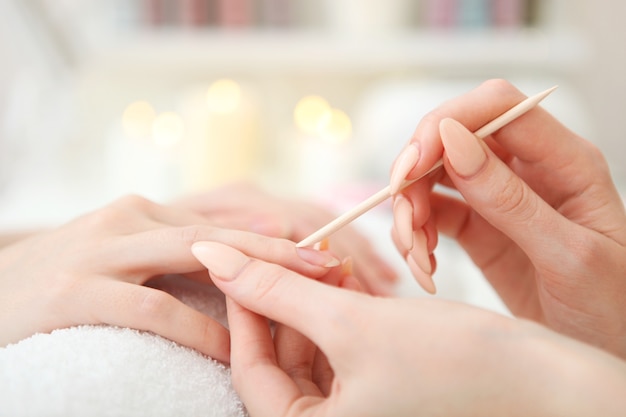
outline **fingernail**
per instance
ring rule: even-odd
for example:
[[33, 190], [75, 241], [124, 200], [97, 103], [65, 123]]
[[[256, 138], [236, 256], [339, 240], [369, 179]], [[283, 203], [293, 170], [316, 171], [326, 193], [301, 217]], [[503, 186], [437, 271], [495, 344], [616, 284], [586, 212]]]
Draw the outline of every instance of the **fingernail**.
[[413, 248], [409, 251], [411, 256], [415, 261], [418, 266], [427, 274], [432, 274], [432, 266], [430, 260], [430, 255], [428, 250], [428, 246], [427, 237], [425, 232], [423, 228], [416, 230], [412, 233], [413, 243]]
[[351, 256], [347, 256], [341, 263], [341, 271], [343, 276], [353, 275], [353, 259]]
[[330, 252], [317, 250], [311, 248], [303, 247], [297, 247], [296, 251], [300, 258], [309, 263], [316, 266], [320, 266], [330, 268], [335, 267], [341, 265], [341, 261], [331, 254]]
[[410, 201], [400, 193], [395, 197], [393, 206], [394, 224], [399, 240], [406, 250], [409, 251], [413, 248], [413, 207]]
[[436, 289], [431, 275], [424, 272], [415, 262], [413, 258], [409, 255], [406, 259], [408, 265], [412, 274], [420, 286], [427, 292], [431, 294], [436, 294]]
[[314, 249], [318, 250], [319, 251], [325, 251], [329, 250], [330, 245], [329, 238], [324, 238], [319, 242], [314, 245]]
[[390, 178], [390, 192], [392, 195], [397, 193], [400, 189], [405, 179], [409, 173], [415, 166], [419, 160], [420, 154], [418, 146], [416, 143], [410, 143], [400, 154], [394, 165]]
[[237, 250], [226, 245], [215, 242], [198, 242], [193, 244], [191, 249], [193, 254], [209, 271], [211, 277], [229, 281], [235, 279], [250, 260], [247, 256]]
[[479, 139], [468, 130], [460, 123], [454, 119], [446, 118], [441, 121], [439, 127], [442, 140], [446, 155], [456, 173], [465, 177], [475, 174], [483, 165], [487, 157]]

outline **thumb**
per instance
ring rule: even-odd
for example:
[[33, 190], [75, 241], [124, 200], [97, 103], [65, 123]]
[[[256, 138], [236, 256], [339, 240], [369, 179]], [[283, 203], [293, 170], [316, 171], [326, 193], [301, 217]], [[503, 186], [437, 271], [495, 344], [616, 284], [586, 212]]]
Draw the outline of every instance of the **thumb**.
[[480, 140], [460, 123], [450, 118], [440, 121], [440, 133], [444, 149], [444, 161], [449, 176], [468, 204], [488, 222], [511, 238], [529, 255], [555, 253], [561, 247], [566, 230], [567, 220], [542, 199]]
[[354, 302], [363, 295], [321, 283], [298, 274], [279, 265], [252, 258], [229, 246], [215, 242], [197, 242], [192, 247], [192, 253], [209, 271], [210, 276], [217, 287], [238, 304], [249, 310], [295, 329], [309, 338], [326, 353], [336, 352], [335, 348], [351, 344], [346, 339], [350, 332], [343, 328], [348, 320], [337, 320], [356, 310]]

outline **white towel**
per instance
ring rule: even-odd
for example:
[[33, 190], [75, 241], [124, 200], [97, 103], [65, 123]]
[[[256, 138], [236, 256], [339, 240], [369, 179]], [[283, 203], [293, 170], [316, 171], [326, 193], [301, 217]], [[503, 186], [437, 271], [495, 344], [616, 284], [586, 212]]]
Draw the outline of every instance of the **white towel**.
[[[0, 416], [152, 416], [195, 416], [242, 417], [247, 414], [231, 385], [229, 368], [195, 351], [150, 333], [108, 326], [79, 326], [55, 331], [50, 334], [38, 334], [0, 350]], [[168, 277], [157, 285], [191, 305], [223, 322], [225, 318], [223, 296], [213, 287], [205, 286], [176, 277]]]

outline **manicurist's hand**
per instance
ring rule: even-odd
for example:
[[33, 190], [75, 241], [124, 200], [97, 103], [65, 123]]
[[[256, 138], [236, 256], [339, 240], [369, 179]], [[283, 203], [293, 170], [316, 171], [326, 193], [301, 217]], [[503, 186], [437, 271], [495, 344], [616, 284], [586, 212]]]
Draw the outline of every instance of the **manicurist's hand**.
[[[332, 213], [318, 205], [308, 201], [278, 198], [249, 183], [236, 183], [217, 188], [209, 192], [190, 196], [177, 201], [175, 205], [190, 209], [205, 216], [208, 221], [219, 226], [251, 231], [269, 236], [283, 238], [298, 242], [329, 222], [335, 217]], [[340, 258], [351, 256], [354, 261], [354, 272], [366, 291], [379, 295], [390, 295], [397, 278], [396, 273], [378, 253], [368, 240], [351, 226], [342, 229], [332, 236], [330, 250]]]
[[207, 225], [205, 218], [182, 208], [164, 206], [130, 195], [58, 228], [19, 241], [0, 250], [0, 346], [15, 342], [36, 333], [82, 324], [108, 324], [151, 331], [223, 361], [229, 359], [229, 336], [227, 330], [210, 318], [187, 306], [165, 292], [142, 285], [152, 278], [167, 274], [180, 274], [209, 282], [205, 269], [190, 252], [191, 245], [198, 240], [213, 240], [234, 246], [251, 255], [266, 258], [312, 276], [322, 276], [328, 268], [339, 263], [330, 253], [296, 248], [293, 242]]
[[[216, 284], [227, 296], [229, 325], [231, 330], [231, 360], [233, 383], [252, 417], [311, 416], [435, 416], [516, 415], [621, 416], [626, 405], [623, 393], [626, 388], [626, 366], [623, 361], [600, 350], [562, 336], [532, 322], [512, 319], [466, 305], [438, 300], [378, 298], [330, 285], [335, 284], [348, 288], [358, 288], [353, 278], [335, 267], [316, 282], [277, 265], [253, 258], [225, 245], [212, 242], [199, 242], [192, 247], [193, 253], [205, 265]], [[278, 323], [274, 339], [265, 316]]]
[[[411, 241], [411, 232], [419, 234], [425, 230], [429, 240], [427, 255], [432, 253], [435, 229], [455, 238], [465, 249], [515, 315], [539, 321], [558, 331], [604, 348], [626, 358], [626, 216], [622, 201], [613, 183], [604, 157], [595, 146], [569, 130], [542, 108], [535, 108], [487, 138], [483, 143], [470, 134], [526, 97], [506, 81], [494, 80], [437, 108], [420, 122], [410, 142], [395, 163], [391, 178], [392, 187], [405, 178], [416, 178], [443, 155], [446, 172], [420, 181], [404, 191], [396, 199], [397, 213], [394, 231], [398, 248], [406, 254]], [[464, 200], [430, 192], [435, 180], [459, 190]], [[414, 250], [424, 265], [424, 250]]]

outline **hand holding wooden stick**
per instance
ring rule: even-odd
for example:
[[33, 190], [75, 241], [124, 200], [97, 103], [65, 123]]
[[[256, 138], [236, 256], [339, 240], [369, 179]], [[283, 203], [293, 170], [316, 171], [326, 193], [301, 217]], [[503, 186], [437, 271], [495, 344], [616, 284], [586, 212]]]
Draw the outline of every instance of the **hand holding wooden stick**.
[[[324, 239], [392, 196], [390, 190], [390, 186], [387, 186], [360, 203], [352, 209], [343, 214], [321, 228], [296, 244], [297, 247], [303, 247], [310, 246]], [[483, 139], [530, 110], [540, 103], [540, 102], [557, 88], [557, 85], [549, 89], [528, 98], [524, 100], [478, 130], [474, 133], [478, 138]], [[443, 161], [439, 160], [434, 166], [419, 178], [409, 181], [405, 181], [401, 187], [403, 189], [427, 175], [442, 166]]]

